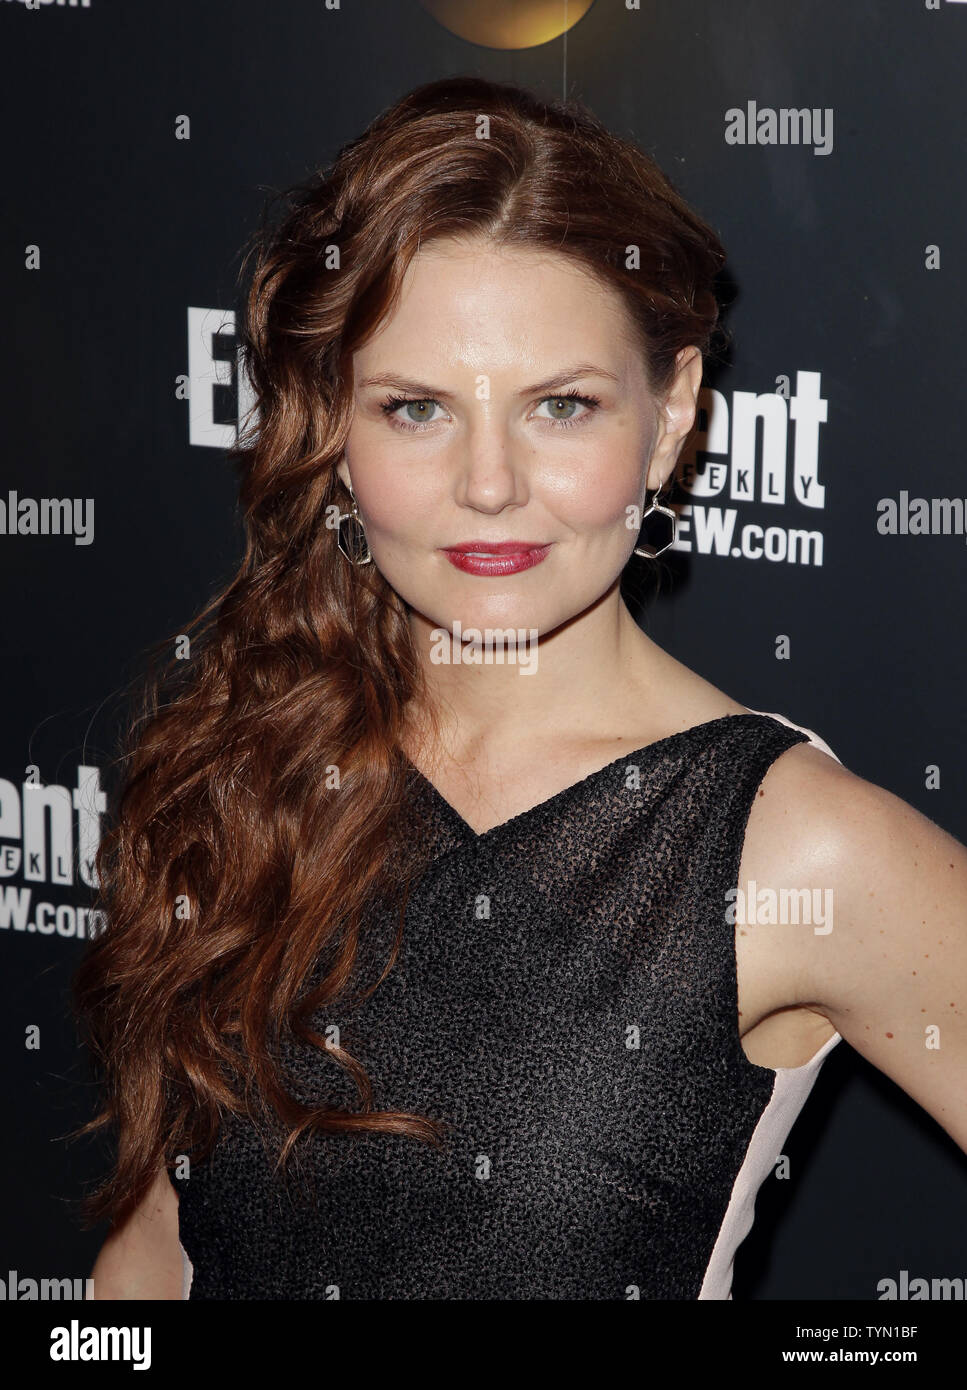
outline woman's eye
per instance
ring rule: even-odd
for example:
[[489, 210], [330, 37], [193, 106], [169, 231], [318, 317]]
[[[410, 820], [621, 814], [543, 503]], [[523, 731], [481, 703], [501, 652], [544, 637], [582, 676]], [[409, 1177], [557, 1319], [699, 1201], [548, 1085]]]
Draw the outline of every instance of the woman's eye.
[[432, 399], [410, 399], [395, 397], [382, 404], [382, 409], [396, 427], [409, 430], [419, 430], [429, 423], [433, 422], [433, 409], [440, 404]]
[[[546, 397], [539, 405], [549, 404], [551, 415], [543, 418], [549, 418], [557, 424], [565, 427], [592, 414], [599, 404], [598, 398], [586, 397], [571, 393], [566, 395]], [[580, 414], [574, 407], [581, 406]]]

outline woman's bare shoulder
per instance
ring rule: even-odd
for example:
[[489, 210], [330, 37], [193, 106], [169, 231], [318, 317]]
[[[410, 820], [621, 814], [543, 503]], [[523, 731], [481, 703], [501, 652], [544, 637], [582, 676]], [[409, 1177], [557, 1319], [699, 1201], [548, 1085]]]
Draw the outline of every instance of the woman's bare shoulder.
[[183, 1252], [179, 1241], [178, 1197], [166, 1171], [161, 1169], [142, 1201], [125, 1222], [111, 1232], [102, 1247], [92, 1272], [94, 1284], [93, 1298], [99, 1300], [179, 1300], [183, 1298], [185, 1269]]
[[[817, 865], [820, 860], [839, 855], [845, 827], [851, 818], [862, 814], [873, 798], [890, 795], [846, 767], [818, 734], [805, 729], [811, 741], [795, 744], [776, 757], [763, 777], [751, 809], [745, 839], [742, 867], [761, 883], [782, 873]], [[794, 728], [803, 728], [786, 720]]]

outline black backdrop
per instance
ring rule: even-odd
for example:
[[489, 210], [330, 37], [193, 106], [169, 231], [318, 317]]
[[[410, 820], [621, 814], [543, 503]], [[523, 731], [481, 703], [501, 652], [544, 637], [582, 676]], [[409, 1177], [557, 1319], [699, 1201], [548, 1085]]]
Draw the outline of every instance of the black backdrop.
[[[732, 0], [595, 0], [567, 34], [517, 50], [461, 38], [415, 0], [95, 0], [76, 4], [0, 0], [4, 76], [3, 377], [5, 399], [0, 560], [4, 582], [0, 837], [4, 1144], [1, 1267], [35, 1277], [86, 1276], [104, 1232], [80, 1233], [72, 1207], [99, 1159], [95, 1147], [59, 1138], [90, 1112], [89, 1079], [65, 1004], [91, 897], [85, 863], [128, 686], [151, 642], [183, 627], [239, 557], [232, 474], [223, 456], [238, 410], [231, 329], [239, 248], [258, 218], [264, 191], [303, 178], [407, 89], [438, 76], [466, 71], [580, 98], [611, 126], [646, 147], [724, 239], [735, 289], [730, 362], [709, 370], [693, 486], [663, 592], [641, 621], [675, 655], [752, 709], [778, 711], [821, 734], [850, 769], [898, 794], [963, 841], [967, 836], [962, 708], [965, 673], [961, 330], [967, 237], [962, 91], [967, 3], [914, 0]], [[877, 1281], [905, 1269], [926, 1277], [963, 1277], [967, 1162], [936, 1124], [845, 1044], [834, 1050], [787, 1145], [792, 1178], [765, 1183], [756, 1228], [737, 1259], [735, 1298], [875, 1299]], [[14, 533], [10, 501], [77, 498], [75, 534]], [[810, 112], [806, 143], [729, 138], [754, 109]], [[950, 500], [953, 524], [893, 534], [880, 519], [904, 497]]]

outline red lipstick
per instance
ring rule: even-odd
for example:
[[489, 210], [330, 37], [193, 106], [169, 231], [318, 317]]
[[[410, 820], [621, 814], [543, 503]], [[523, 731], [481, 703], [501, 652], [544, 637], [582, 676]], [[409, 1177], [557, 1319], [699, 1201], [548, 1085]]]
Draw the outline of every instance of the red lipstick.
[[454, 566], [464, 572], [477, 575], [491, 577], [518, 573], [537, 565], [545, 558], [550, 548], [550, 544], [520, 541], [490, 542], [483, 540], [476, 540], [443, 548], [443, 552]]

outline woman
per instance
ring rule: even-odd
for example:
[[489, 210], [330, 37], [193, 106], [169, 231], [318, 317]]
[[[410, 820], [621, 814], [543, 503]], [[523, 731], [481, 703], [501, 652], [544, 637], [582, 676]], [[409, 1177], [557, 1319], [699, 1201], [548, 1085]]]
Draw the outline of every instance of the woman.
[[[732, 1254], [751, 1224], [753, 1201], [826, 1055], [843, 1036], [965, 1145], [967, 850], [912, 808], [843, 768], [822, 741], [784, 717], [751, 711], [666, 654], [636, 626], [621, 595], [622, 580], [662, 548], [645, 495], [668, 495], [720, 315], [712, 285], [725, 253], [649, 158], [579, 109], [547, 105], [516, 89], [467, 78], [433, 83], [403, 99], [293, 198], [278, 229], [264, 232], [248, 301], [245, 352], [259, 412], [237, 449], [248, 544], [238, 576], [209, 608], [190, 658], [135, 740], [116, 828], [102, 846], [99, 875], [110, 919], [78, 975], [78, 1002], [108, 1085], [100, 1117], [118, 1136], [117, 1162], [87, 1212], [115, 1223], [94, 1270], [96, 1297], [354, 1298], [730, 1298]], [[747, 886], [755, 899], [792, 888], [819, 915], [766, 925], [735, 898]]]

